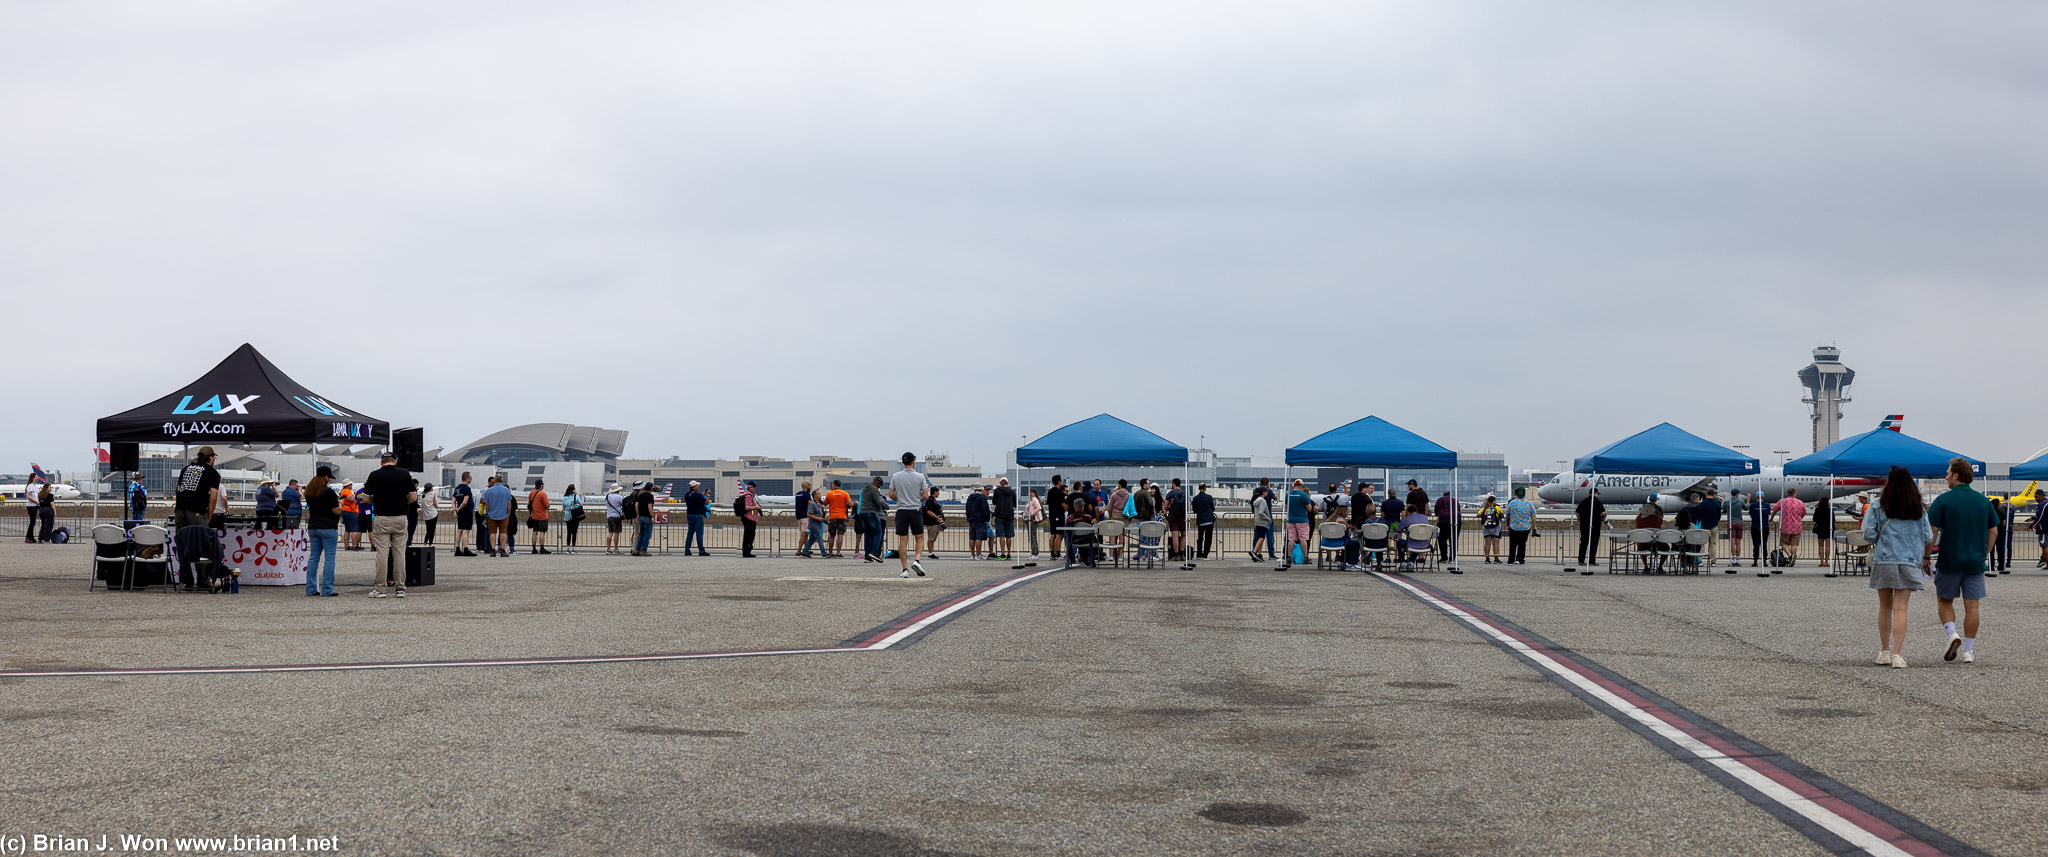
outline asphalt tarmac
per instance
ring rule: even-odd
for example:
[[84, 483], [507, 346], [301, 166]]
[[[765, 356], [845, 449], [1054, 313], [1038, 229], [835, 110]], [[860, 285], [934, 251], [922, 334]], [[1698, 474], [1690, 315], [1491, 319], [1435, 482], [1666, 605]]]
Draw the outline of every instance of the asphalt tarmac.
[[[1014, 574], [1007, 563], [941, 559], [918, 581], [854, 560], [576, 556], [440, 559], [439, 582], [402, 600], [365, 598], [370, 554], [344, 554], [339, 598], [245, 586], [239, 595], [86, 591], [82, 548], [0, 544], [0, 671], [348, 664], [374, 668], [238, 674], [0, 676], [0, 853], [14, 837], [338, 837], [337, 854], [1098, 855], [1165, 854], [1496, 855], [1821, 855], [1829, 848], [1616, 720], [1437, 608], [1374, 576], [1210, 561], [1195, 569], [1071, 569], [1033, 579], [980, 600], [906, 646], [845, 651], [844, 644], [978, 584]], [[1810, 566], [1779, 576], [1579, 577], [1557, 566], [1464, 565], [1467, 573], [1410, 578], [1526, 629], [1952, 839], [1961, 853], [2048, 854], [2047, 574], [2030, 568], [1992, 580], [1977, 664], [1942, 663], [1932, 592], [1914, 598], [1907, 670], [1873, 667], [1875, 599], [1862, 578], [1825, 579]], [[387, 668], [393, 663], [833, 648], [831, 652], [693, 660]]]

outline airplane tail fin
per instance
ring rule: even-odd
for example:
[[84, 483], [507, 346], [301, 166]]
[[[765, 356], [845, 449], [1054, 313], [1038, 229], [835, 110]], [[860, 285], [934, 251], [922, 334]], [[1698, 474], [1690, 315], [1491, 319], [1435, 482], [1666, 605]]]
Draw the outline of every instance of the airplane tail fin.
[[1901, 414], [1887, 415], [1880, 423], [1878, 429], [1887, 429], [1896, 432], [1902, 432], [1902, 428], [1904, 416]]

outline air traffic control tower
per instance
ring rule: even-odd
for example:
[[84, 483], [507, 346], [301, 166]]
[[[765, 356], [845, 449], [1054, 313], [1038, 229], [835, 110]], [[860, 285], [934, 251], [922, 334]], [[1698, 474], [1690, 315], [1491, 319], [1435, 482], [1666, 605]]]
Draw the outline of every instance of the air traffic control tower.
[[1818, 450], [1841, 439], [1840, 431], [1841, 405], [1851, 400], [1846, 393], [1855, 378], [1855, 372], [1841, 364], [1839, 348], [1832, 346], [1817, 346], [1812, 353], [1814, 362], [1800, 371], [1798, 377], [1806, 391], [1806, 397], [1802, 401], [1811, 407], [1813, 450]]

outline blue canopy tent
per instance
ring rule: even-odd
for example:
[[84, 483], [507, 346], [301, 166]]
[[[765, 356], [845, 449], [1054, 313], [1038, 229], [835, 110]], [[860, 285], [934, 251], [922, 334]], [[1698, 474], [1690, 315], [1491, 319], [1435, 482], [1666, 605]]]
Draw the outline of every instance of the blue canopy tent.
[[[1286, 450], [1285, 463], [1290, 466], [1344, 467], [1423, 469], [1446, 469], [1451, 471], [1453, 499], [1457, 500], [1457, 452], [1370, 414], [1364, 418], [1327, 431]], [[1455, 546], [1462, 519], [1461, 507], [1459, 514], [1452, 517], [1451, 538]], [[1447, 565], [1448, 570], [1458, 573], [1456, 565]], [[1390, 495], [1394, 489], [1391, 483], [1388, 487]]]
[[[1013, 457], [1019, 468], [1094, 466], [1101, 467], [1179, 465], [1184, 468], [1183, 484], [1189, 457], [1187, 448], [1169, 441], [1152, 432], [1109, 414], [1104, 413], [1057, 429], [1016, 449]], [[1021, 569], [1035, 562], [1012, 566]]]
[[[1759, 473], [1758, 459], [1719, 445], [1665, 422], [1600, 448], [1576, 459], [1573, 464], [1573, 471], [1589, 474], [1588, 484], [1597, 490], [1601, 474], [1668, 474], [1690, 476], [1750, 475]], [[1579, 533], [1582, 539], [1592, 537], [1589, 518], [1587, 531]]]
[[1892, 466], [1903, 466], [1915, 477], [1935, 478], [1945, 475], [1950, 460], [1961, 457], [1969, 461], [1976, 476], [1985, 475], [1985, 463], [1889, 429], [1878, 429], [1844, 439], [1786, 464], [1786, 475], [1827, 476], [1885, 476]]
[[2035, 480], [2048, 479], [2048, 453], [2011, 468], [2010, 478]]

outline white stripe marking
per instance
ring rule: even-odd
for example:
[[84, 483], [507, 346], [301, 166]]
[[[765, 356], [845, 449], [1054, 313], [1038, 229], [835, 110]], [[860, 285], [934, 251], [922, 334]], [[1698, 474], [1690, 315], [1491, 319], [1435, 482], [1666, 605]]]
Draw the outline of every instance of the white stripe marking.
[[1442, 600], [1402, 579], [1376, 572], [1379, 577], [1404, 589], [1416, 597], [1445, 611], [1484, 634], [1529, 657], [1550, 672], [1565, 679], [1616, 710], [1641, 723], [1690, 753], [1740, 780], [1770, 798], [1872, 855], [1912, 856], [1875, 834], [1771, 779], [1756, 770], [1701, 742], [1663, 720], [1614, 694], [1582, 674], [1559, 663], [1545, 653], [1532, 648], [1465, 610]]
[[1009, 580], [978, 595], [955, 604], [865, 647], [869, 649], [884, 649], [898, 641], [915, 633], [946, 617], [996, 595], [1008, 589], [1029, 581], [1065, 569], [1062, 567], [1043, 570]]

